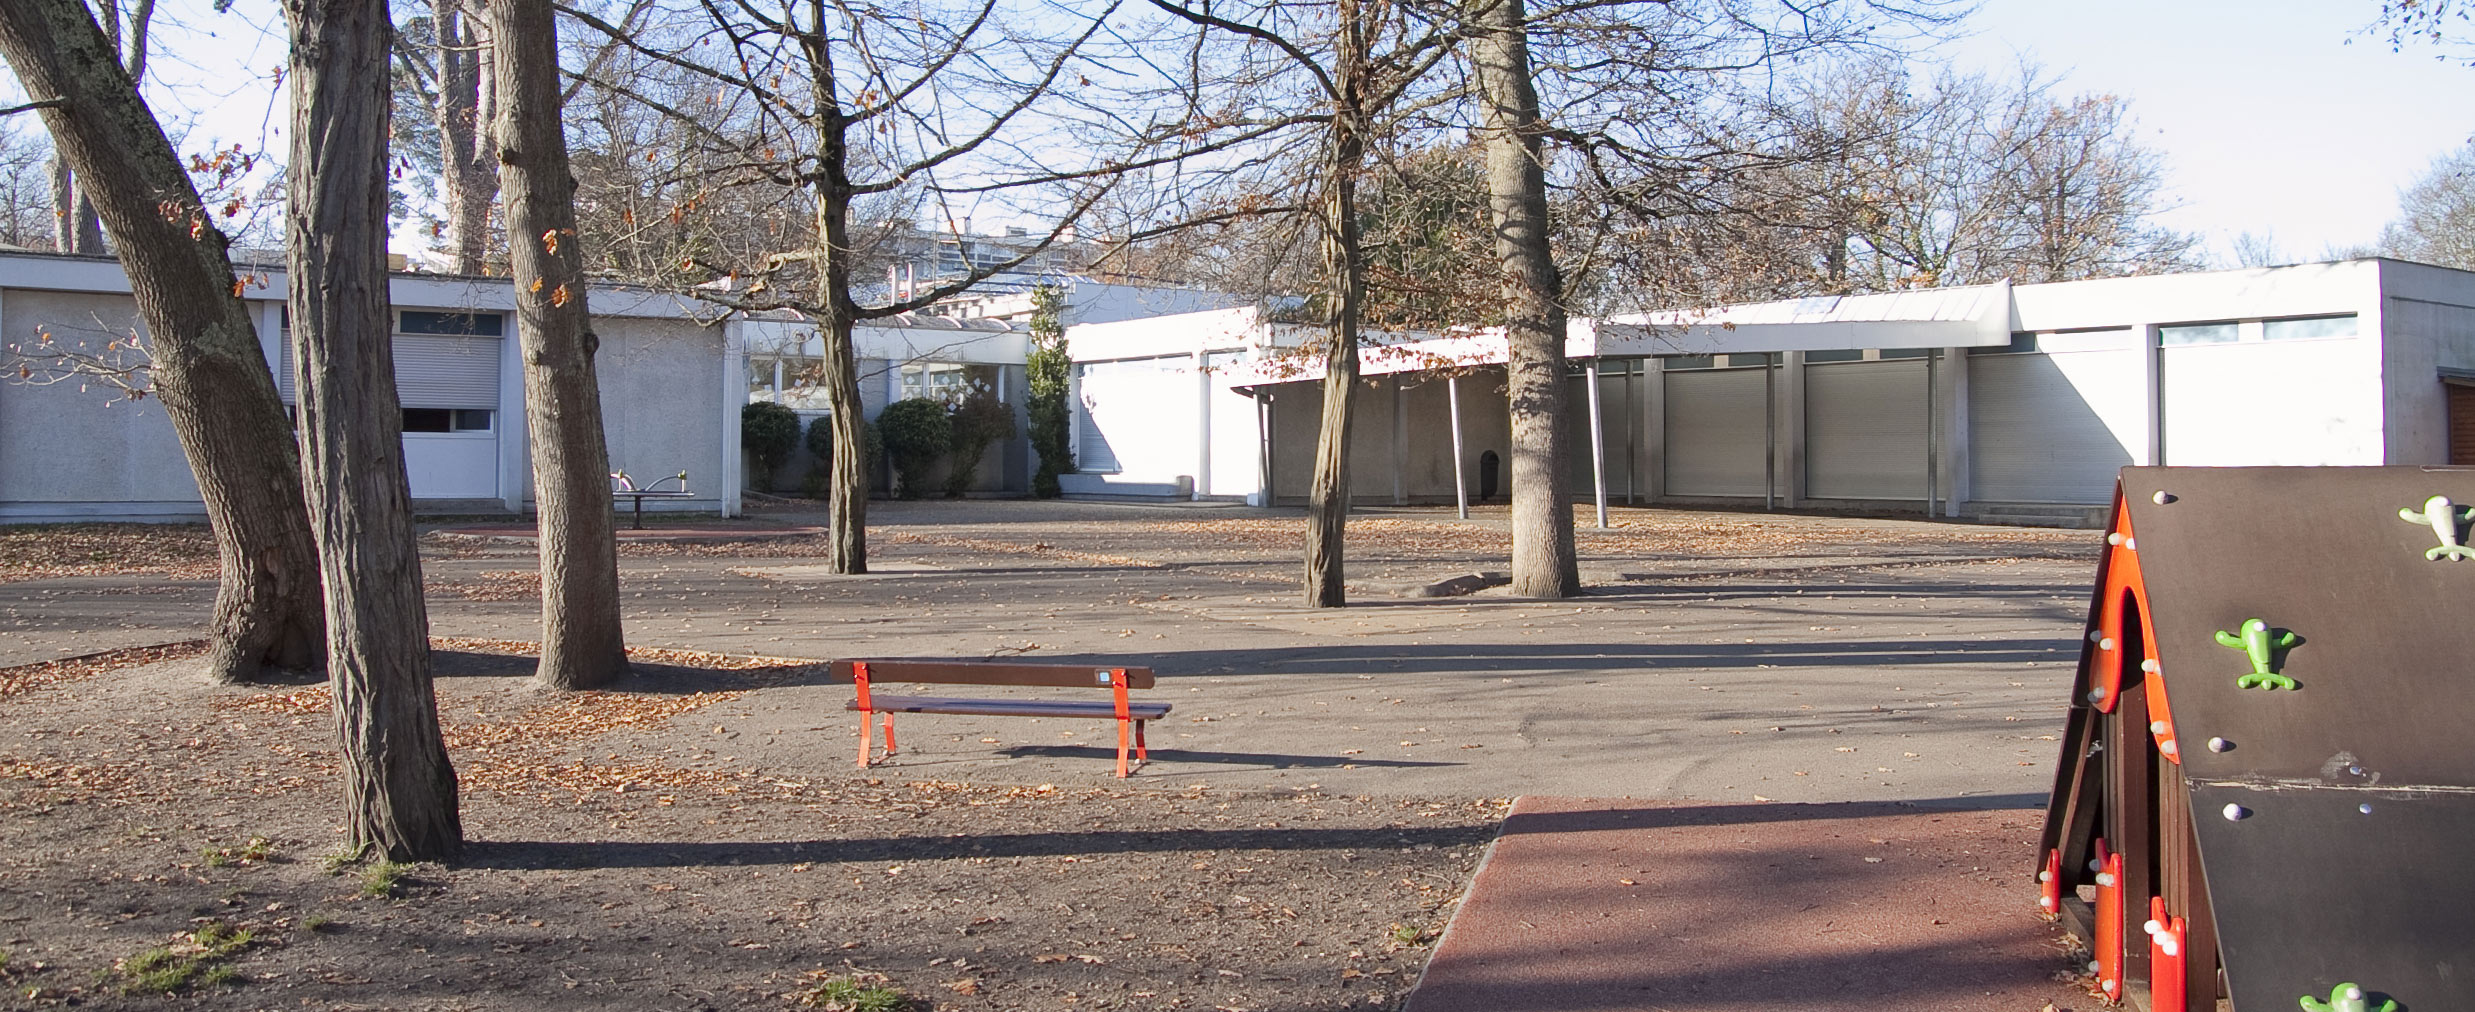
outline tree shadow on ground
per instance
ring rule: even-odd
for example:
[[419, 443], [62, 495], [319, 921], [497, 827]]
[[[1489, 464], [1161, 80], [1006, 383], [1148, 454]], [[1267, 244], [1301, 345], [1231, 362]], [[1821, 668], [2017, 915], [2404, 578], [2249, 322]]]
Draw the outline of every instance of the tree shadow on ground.
[[538, 841], [468, 841], [458, 866], [509, 869], [655, 868], [786, 865], [808, 863], [860, 863], [1004, 857], [1069, 856], [1219, 850], [1339, 851], [1468, 846], [1485, 843], [1495, 835], [1496, 826], [1380, 828], [1196, 829], [1129, 831], [1083, 831], [954, 836], [889, 837], [758, 842]]

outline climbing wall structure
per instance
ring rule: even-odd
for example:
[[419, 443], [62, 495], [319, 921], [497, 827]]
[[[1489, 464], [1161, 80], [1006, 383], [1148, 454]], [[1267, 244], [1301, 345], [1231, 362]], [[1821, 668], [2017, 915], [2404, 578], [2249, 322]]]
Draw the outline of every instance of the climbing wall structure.
[[2097, 584], [2039, 856], [2040, 905], [2087, 928], [2100, 988], [2159, 1012], [2211, 1012], [2224, 997], [2237, 1012], [2475, 1010], [2475, 552], [2465, 545], [2475, 498], [2475, 468], [2164, 468], [2125, 468]]

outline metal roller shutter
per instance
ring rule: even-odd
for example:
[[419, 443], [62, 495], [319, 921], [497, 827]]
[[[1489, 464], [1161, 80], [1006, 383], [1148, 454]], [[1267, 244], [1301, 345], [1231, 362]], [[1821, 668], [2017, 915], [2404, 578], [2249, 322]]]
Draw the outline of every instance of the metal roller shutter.
[[1806, 496], [1814, 498], [1868, 500], [1923, 500], [1927, 493], [1928, 370], [1922, 360], [1831, 363], [1807, 366], [1804, 377], [1806, 398]]
[[2447, 462], [2454, 466], [2475, 465], [2475, 387], [2452, 383], [2447, 388], [2448, 446]]
[[2135, 462], [2128, 442], [2107, 419], [2110, 414], [2128, 431], [2137, 433], [2144, 424], [2144, 383], [2138, 350], [1969, 356], [1970, 500], [2008, 503], [2103, 504], [2111, 501], [2119, 469]]
[[1683, 496], [1763, 496], [1765, 489], [1764, 369], [1682, 370], [1662, 373], [1666, 395], [1664, 411], [1667, 444], [1665, 472], [1667, 494]]
[[[403, 407], [495, 409], [498, 405], [501, 338], [428, 335], [397, 335], [391, 340], [399, 399]], [[296, 403], [293, 345], [288, 331], [283, 341], [277, 378], [280, 393], [285, 403]]]

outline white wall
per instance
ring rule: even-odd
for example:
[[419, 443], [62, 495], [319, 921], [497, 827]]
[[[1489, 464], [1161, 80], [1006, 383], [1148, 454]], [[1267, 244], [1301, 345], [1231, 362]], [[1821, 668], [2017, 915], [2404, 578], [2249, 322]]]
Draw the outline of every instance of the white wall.
[[[133, 513], [143, 515], [196, 515], [202, 512], [196, 483], [161, 404], [153, 399], [131, 400], [109, 386], [76, 380], [44, 387], [21, 383], [13, 376], [0, 380], [0, 518], [59, 518], [98, 513]], [[10, 290], [0, 297], [0, 345], [38, 347], [47, 333], [54, 343], [102, 350], [105, 344], [139, 329], [134, 301], [125, 295]]]

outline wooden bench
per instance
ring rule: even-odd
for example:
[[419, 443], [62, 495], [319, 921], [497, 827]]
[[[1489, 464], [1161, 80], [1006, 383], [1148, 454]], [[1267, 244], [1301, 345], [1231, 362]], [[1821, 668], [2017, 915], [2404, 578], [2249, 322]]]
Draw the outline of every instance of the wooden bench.
[[[1149, 760], [1144, 728], [1149, 721], [1163, 718], [1171, 709], [1169, 702], [1131, 702], [1129, 690], [1153, 688], [1155, 679], [1149, 668], [1028, 663], [885, 659], [858, 659], [832, 662], [828, 680], [853, 684], [857, 692], [845, 709], [862, 712], [858, 765], [864, 768], [875, 762], [871, 714], [882, 714], [886, 757], [896, 752], [893, 717], [896, 712], [973, 715], [1113, 719], [1118, 723], [1117, 777], [1129, 776], [1129, 746], [1138, 765]], [[1055, 687], [1097, 687], [1111, 690], [1112, 700], [1014, 699], [890, 695], [872, 692], [873, 685], [884, 682]]]

